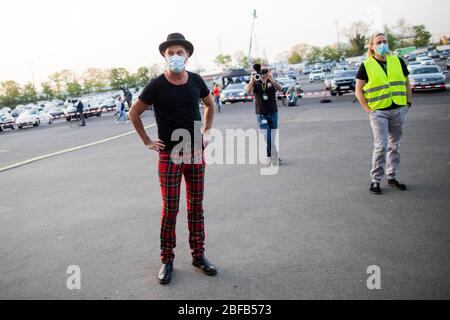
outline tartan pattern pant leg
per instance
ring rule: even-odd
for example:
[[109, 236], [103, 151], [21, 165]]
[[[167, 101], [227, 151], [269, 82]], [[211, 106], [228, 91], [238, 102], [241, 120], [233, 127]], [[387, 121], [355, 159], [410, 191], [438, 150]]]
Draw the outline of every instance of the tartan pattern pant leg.
[[192, 258], [199, 258], [204, 256], [205, 231], [204, 222], [203, 207], [202, 203], [203, 201], [204, 187], [205, 163], [199, 163], [197, 164], [183, 164], [183, 171], [186, 187], [187, 212], [189, 235], [189, 242]]
[[161, 246], [161, 260], [164, 264], [173, 262], [175, 257], [173, 249], [176, 247], [176, 220], [179, 209], [179, 203], [182, 174], [181, 169], [182, 164], [176, 164], [171, 161], [169, 153], [160, 152], [159, 156], [158, 169], [162, 199], [161, 230], [160, 236]]

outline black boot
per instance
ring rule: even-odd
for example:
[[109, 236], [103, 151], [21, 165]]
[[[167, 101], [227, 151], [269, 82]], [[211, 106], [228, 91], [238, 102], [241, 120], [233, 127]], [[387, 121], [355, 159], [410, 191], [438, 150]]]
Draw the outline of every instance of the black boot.
[[217, 271], [215, 267], [204, 257], [199, 257], [201, 258], [193, 258], [192, 263], [194, 266], [199, 268], [207, 275], [213, 275], [217, 274]]
[[173, 263], [169, 263], [167, 264], [163, 264], [158, 274], [158, 276], [160, 284], [168, 284], [171, 280], [171, 276], [173, 269]]

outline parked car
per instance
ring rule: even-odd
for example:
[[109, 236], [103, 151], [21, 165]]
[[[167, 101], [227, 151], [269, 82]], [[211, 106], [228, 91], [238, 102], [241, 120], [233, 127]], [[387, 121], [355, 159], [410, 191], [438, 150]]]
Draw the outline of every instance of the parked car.
[[450, 50], [445, 50], [441, 52], [440, 55], [440, 59], [446, 60], [446, 59], [450, 58]]
[[325, 74], [322, 69], [316, 69], [318, 70], [314, 70], [309, 74], [309, 78], [310, 82], [319, 81], [323, 81], [325, 77]]
[[435, 65], [435, 61], [431, 58], [424, 58], [421, 60], [421, 64], [424, 65]]
[[0, 131], [2, 131], [5, 129], [15, 129], [15, 119], [8, 113], [0, 113]]
[[425, 53], [420, 53], [422, 54], [418, 54], [416, 60], [417, 61], [421, 62], [423, 59], [428, 58], [429, 58], [427, 54]]
[[107, 109], [114, 108], [115, 108], [116, 104], [115, 105], [115, 100], [111, 98], [107, 99], [105, 99], [99, 104], [102, 111], [103, 112], [105, 112], [109, 110]]
[[235, 84], [231, 84], [229, 85], [222, 91], [220, 99], [222, 103], [232, 102], [241, 102], [252, 101], [252, 98], [247, 95], [245, 89], [246, 84], [244, 83], [239, 83]]
[[275, 80], [281, 85], [282, 89], [282, 91], [281, 92], [277, 92], [277, 98], [280, 99], [286, 96], [286, 93], [289, 88], [293, 85], [295, 84], [296, 91], [297, 93], [297, 97], [302, 97], [303, 91], [301, 85], [297, 84], [296, 81], [290, 78], [285, 78], [287, 77], [283, 78], [276, 78]]
[[324, 80], [324, 84], [325, 90], [329, 90], [331, 88], [331, 84], [332, 80], [336, 77], [335, 76], [334, 74], [330, 74], [326, 75], [326, 76]]
[[341, 95], [344, 93], [353, 92], [355, 91], [356, 77], [358, 71], [356, 70], [345, 70], [347, 71], [342, 71], [335, 73], [334, 78], [331, 82], [330, 93], [332, 96]]
[[308, 66], [305, 66], [304, 70], [303, 68], [303, 74], [306, 75], [310, 74], [312, 71], [312, 67]]
[[413, 62], [411, 61], [416, 61], [417, 57], [418, 56], [414, 53], [409, 54], [406, 58], [408, 61]]
[[4, 108], [0, 109], [0, 113], [9, 113], [13, 110], [9, 107], [2, 107]]
[[59, 118], [63, 116], [64, 116], [65, 112], [64, 114], [65, 109], [61, 107], [53, 107], [47, 111], [53, 118]]
[[439, 58], [440, 56], [439, 52], [436, 50], [432, 50], [430, 51], [429, 51], [427, 55], [428, 55], [428, 57], [433, 59], [435, 58]]
[[42, 110], [33, 109], [35, 110], [28, 110], [20, 114], [18, 118], [16, 120], [16, 124], [19, 129], [21, 129], [26, 126], [38, 126], [42, 123], [46, 123], [51, 124], [53, 121], [53, 117]]
[[447, 66], [447, 69], [450, 69], [450, 56], [447, 60], [447, 64], [446, 62]]
[[[444, 73], [439, 66], [433, 65], [429, 66], [425, 66], [419, 67], [412, 69], [409, 76], [409, 80], [411, 87], [413, 91], [430, 90], [446, 90], [446, 77]], [[447, 71], [444, 72], [447, 73]]]

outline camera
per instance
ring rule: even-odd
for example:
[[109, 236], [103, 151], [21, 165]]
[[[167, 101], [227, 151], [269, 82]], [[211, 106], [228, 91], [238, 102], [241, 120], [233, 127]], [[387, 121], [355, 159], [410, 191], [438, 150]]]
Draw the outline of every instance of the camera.
[[254, 74], [254, 77], [253, 75], [255, 81], [260, 81], [261, 79], [261, 65], [259, 64], [255, 64], [253, 67], [254, 71], [255, 69], [256, 74]]
[[260, 64], [256, 64], [252, 66], [255, 71], [257, 73], [253, 75], [255, 81], [261, 81], [262, 78], [261, 75], [264, 74], [268, 73], [268, 69], [261, 69], [261, 65]]

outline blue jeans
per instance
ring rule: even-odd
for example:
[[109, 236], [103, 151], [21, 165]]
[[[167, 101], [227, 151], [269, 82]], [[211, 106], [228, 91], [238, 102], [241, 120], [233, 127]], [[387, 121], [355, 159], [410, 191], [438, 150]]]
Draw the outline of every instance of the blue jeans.
[[219, 96], [215, 96], [214, 98], [216, 106], [217, 106], [218, 110], [219, 113], [221, 110], [221, 105], [220, 98]]
[[119, 114], [117, 119], [118, 123], [122, 117], [123, 118], [125, 122], [126, 121], [128, 120], [127, 117], [126, 111], [125, 110], [123, 111], [119, 111]]
[[275, 137], [272, 136], [272, 131], [270, 130], [277, 129], [278, 129], [278, 112], [277, 112], [266, 115], [258, 114], [257, 116], [257, 120], [259, 127], [263, 132], [266, 142], [267, 154], [268, 158], [272, 156], [272, 150], [277, 151], [275, 147], [274, 142]]

